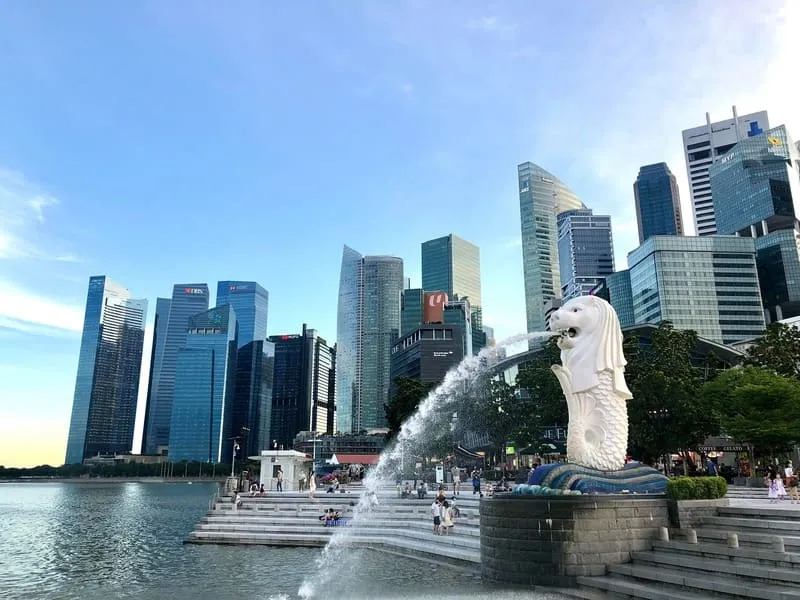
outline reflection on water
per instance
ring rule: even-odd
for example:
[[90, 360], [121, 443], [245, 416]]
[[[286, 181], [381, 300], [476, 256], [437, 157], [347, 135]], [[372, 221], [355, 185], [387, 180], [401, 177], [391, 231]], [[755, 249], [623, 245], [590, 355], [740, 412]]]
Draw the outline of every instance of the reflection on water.
[[[294, 598], [299, 585], [314, 567], [319, 549], [183, 545], [183, 540], [202, 517], [216, 488], [214, 484], [104, 483], [46, 483], [40, 484], [0, 484], [0, 599], [91, 600], [118, 598], [189, 600], [247, 598], [259, 600]], [[416, 600], [458, 598], [504, 600], [528, 598], [557, 598], [553, 595], [493, 591], [480, 585], [477, 572], [471, 573], [367, 550], [351, 550], [361, 556], [347, 563], [358, 567], [337, 572], [330, 584], [330, 597], [344, 600], [412, 598]]]

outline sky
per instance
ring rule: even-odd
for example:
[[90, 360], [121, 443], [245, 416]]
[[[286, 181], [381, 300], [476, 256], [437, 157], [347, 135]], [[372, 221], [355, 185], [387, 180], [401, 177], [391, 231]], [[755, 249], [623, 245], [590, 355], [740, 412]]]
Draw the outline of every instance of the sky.
[[[800, 52], [800, 1], [780, 0], [709, 2], [703, 0], [532, 2], [325, 0], [285, 3], [238, 0], [226, 3], [144, 0], [134, 3], [30, 1], [4, 4], [0, 28], [0, 466], [63, 463], [89, 276], [105, 274], [150, 301], [142, 383], [146, 383], [155, 298], [170, 295], [173, 283], [257, 280], [270, 291], [269, 334], [298, 332], [304, 322], [334, 343], [341, 248], [345, 243], [364, 254], [400, 255], [413, 285], [420, 285], [420, 243], [453, 232], [481, 248], [484, 321], [500, 339], [525, 330], [525, 320], [516, 165], [530, 159], [566, 182], [595, 213], [612, 215], [617, 269], [626, 268], [626, 254], [638, 245], [632, 186], [640, 165], [666, 161], [679, 181], [685, 220], [692, 223], [680, 131], [704, 123], [707, 110], [715, 121], [729, 117], [734, 103], [741, 114], [768, 109], [771, 123], [800, 131], [796, 59]], [[135, 448], [140, 438], [144, 404], [140, 400]]]

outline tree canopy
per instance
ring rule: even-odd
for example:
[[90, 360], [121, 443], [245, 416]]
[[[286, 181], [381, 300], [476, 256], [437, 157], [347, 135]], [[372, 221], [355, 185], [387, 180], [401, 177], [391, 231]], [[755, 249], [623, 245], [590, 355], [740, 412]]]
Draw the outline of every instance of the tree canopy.
[[691, 330], [677, 330], [666, 320], [653, 332], [649, 344], [641, 349], [637, 340], [629, 339], [626, 345], [626, 379], [633, 395], [628, 405], [629, 417], [629, 452], [639, 460], [651, 460], [668, 451], [687, 450], [695, 448], [703, 442], [707, 436], [718, 433], [719, 423], [716, 413], [699, 399], [705, 373], [716, 373], [716, 364], [711, 360], [713, 369], [701, 371], [692, 364], [691, 355], [697, 344], [697, 333]]
[[781, 323], [776, 322], [767, 326], [765, 333], [755, 344], [748, 349], [745, 364], [758, 366], [764, 369], [771, 370], [781, 375], [794, 378], [800, 381], [800, 329]]
[[415, 412], [422, 401], [428, 394], [433, 386], [408, 377], [399, 377], [394, 380], [393, 394], [388, 404], [384, 406], [389, 432], [387, 438], [392, 439], [399, 433], [403, 422]]
[[753, 445], [757, 454], [773, 455], [790, 449], [792, 445], [800, 441], [800, 382], [793, 378], [784, 376], [763, 368], [751, 365], [741, 368], [731, 369], [723, 373], [713, 381], [706, 384], [702, 391], [703, 403], [714, 406], [720, 418], [723, 431], [738, 441]]

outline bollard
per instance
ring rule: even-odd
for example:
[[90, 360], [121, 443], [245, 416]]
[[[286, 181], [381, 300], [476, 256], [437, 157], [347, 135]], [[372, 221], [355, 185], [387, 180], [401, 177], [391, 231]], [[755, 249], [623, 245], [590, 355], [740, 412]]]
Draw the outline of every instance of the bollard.
[[779, 553], [785, 553], [784, 538], [779, 536], [775, 536], [772, 541], [772, 551]]
[[669, 542], [669, 531], [667, 527], [663, 526], [659, 528], [659, 534], [658, 539], [661, 541]]
[[696, 530], [690, 528], [686, 530], [686, 537], [687, 543], [692, 544], [696, 544], [698, 543]]
[[727, 541], [729, 549], [730, 548], [739, 548], [739, 543], [738, 534], [736, 533], [730, 533], [729, 532]]

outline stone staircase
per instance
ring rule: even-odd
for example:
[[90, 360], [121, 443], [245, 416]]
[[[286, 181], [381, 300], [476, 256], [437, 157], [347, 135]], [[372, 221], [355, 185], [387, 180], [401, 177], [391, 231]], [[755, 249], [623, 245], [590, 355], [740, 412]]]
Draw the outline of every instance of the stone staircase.
[[[632, 563], [608, 566], [608, 574], [603, 577], [578, 577], [579, 589], [566, 591], [570, 596], [590, 600], [605, 598], [639, 598], [653, 600], [698, 600], [726, 598], [761, 600], [800, 600], [800, 505], [754, 505], [719, 507], [715, 516], [703, 517], [702, 525], [695, 529], [698, 543], [693, 543], [688, 531], [674, 530], [670, 541], [655, 541], [650, 551], [632, 553]], [[734, 532], [738, 537], [738, 547], [729, 546], [729, 537]]]
[[461, 513], [450, 536], [433, 535], [430, 507], [434, 497], [429, 494], [425, 500], [398, 498], [394, 487], [385, 486], [378, 491], [380, 505], [369, 516], [350, 523], [343, 532], [341, 526], [325, 527], [318, 518], [329, 508], [339, 511], [344, 519], [349, 520], [353, 514], [353, 504], [357, 503], [360, 489], [347, 494], [317, 493], [313, 500], [306, 494], [292, 492], [280, 493], [272, 492], [263, 497], [241, 494], [242, 505], [234, 511], [230, 496], [221, 496], [214, 499], [208, 512], [187, 539], [185, 543], [322, 547], [338, 531], [348, 535], [353, 545], [376, 548], [404, 555], [446, 562], [456, 566], [473, 566], [480, 561], [479, 500], [470, 493], [458, 495], [457, 505]]

